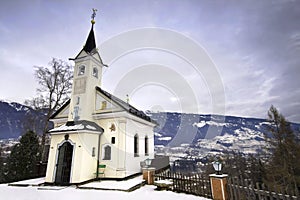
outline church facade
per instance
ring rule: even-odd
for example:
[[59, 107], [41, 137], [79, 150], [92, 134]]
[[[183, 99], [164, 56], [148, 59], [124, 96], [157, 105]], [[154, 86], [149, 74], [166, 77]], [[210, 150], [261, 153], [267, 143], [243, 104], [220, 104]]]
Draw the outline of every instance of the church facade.
[[94, 20], [92, 20], [92, 26], [84, 47], [74, 59], [75, 64], [72, 91], [70, 100], [65, 103], [51, 118], [54, 123], [54, 128], [49, 131], [51, 139], [47, 169], [46, 176], [46, 183], [52, 183], [60, 185], [80, 183], [100, 177], [99, 166], [104, 166], [104, 172], [100, 175], [106, 178], [112, 178], [121, 179], [141, 172], [141, 168], [140, 163], [145, 160], [154, 158], [154, 134], [153, 129], [156, 124], [143, 112], [106, 91], [101, 88], [102, 70], [105, 66], [96, 47], [94, 31]]

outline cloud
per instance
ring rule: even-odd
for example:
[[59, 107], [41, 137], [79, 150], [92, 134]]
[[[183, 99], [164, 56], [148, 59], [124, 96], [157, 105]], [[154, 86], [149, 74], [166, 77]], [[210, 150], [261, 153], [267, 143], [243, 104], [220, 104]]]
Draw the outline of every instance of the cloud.
[[[226, 114], [245, 116], [264, 117], [268, 108], [273, 104], [292, 121], [300, 121], [300, 107], [298, 103], [300, 98], [299, 84], [300, 64], [300, 25], [297, 21], [300, 17], [300, 1], [250, 1], [195, 1], [191, 0], [183, 1], [129, 1], [125, 3], [119, 0], [105, 1], [75, 1], [71, 4], [67, 1], [33, 1], [29, 3], [20, 1], [1, 1], [0, 6], [0, 45], [1, 85], [11, 85], [10, 90], [2, 86], [0, 96], [7, 98], [13, 97], [18, 100], [26, 98], [34, 92], [35, 85], [31, 69], [35, 65], [47, 65], [52, 56], [66, 60], [76, 55], [82, 48], [90, 28], [90, 20], [91, 8], [98, 7], [95, 29], [98, 47], [103, 42], [121, 33], [134, 29], [148, 27], [159, 27], [185, 34], [204, 48], [216, 64], [225, 88], [226, 102]], [[116, 77], [128, 72], [134, 67], [144, 64], [159, 64], [168, 67], [181, 75], [186, 83], [190, 85], [199, 103], [188, 107], [189, 111], [197, 111], [207, 113], [213, 112], [210, 92], [205, 81], [205, 77], [194, 73], [183, 61], [161, 52], [146, 52], [142, 54], [127, 55], [122, 62], [118, 62], [104, 73], [104, 85], [109, 90], [113, 88]], [[178, 105], [169, 98], [174, 98], [191, 103], [187, 95], [175, 97], [164, 91], [148, 88], [146, 92], [154, 92], [167, 97], [161, 99], [161, 104], [170, 110], [178, 110]], [[145, 93], [140, 90], [134, 98], [141, 107], [152, 105], [149, 99], [143, 97]], [[28, 82], [28, 87], [20, 89], [20, 82]], [[158, 98], [153, 101], [153, 105], [159, 105]], [[125, 43], [118, 43], [115, 47], [122, 47]], [[164, 42], [164, 38], [157, 38], [160, 42]], [[180, 88], [179, 84], [172, 84]], [[106, 50], [100, 49], [100, 53]]]

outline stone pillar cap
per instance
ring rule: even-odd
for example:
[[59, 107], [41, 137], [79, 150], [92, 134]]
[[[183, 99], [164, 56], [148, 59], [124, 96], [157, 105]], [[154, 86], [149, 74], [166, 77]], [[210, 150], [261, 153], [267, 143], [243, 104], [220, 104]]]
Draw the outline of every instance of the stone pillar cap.
[[223, 178], [228, 177], [228, 174], [223, 174], [219, 175], [215, 174], [211, 174], [209, 175], [210, 177]]

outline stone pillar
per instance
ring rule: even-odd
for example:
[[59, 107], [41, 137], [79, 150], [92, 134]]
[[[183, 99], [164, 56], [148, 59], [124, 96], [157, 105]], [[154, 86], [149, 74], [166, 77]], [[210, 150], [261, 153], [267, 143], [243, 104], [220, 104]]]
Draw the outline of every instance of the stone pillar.
[[146, 183], [150, 185], [153, 185], [154, 182], [155, 168], [149, 167], [151, 168], [142, 168], [143, 174], [143, 180], [146, 180]]
[[210, 176], [211, 188], [213, 200], [228, 200], [227, 187], [227, 179], [228, 175], [226, 174], [219, 175], [215, 174], [212, 174], [208, 176]]

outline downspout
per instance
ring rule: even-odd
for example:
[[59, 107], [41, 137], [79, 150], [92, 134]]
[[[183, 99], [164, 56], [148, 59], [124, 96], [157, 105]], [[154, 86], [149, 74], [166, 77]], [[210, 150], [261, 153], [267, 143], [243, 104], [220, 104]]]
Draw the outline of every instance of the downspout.
[[128, 156], [126, 147], [127, 139], [127, 121], [126, 119], [125, 125], [125, 129], [124, 138], [125, 142], [124, 146], [125, 146], [124, 150], [125, 150], [124, 162], [125, 174], [125, 178], [127, 175], [127, 168], [126, 164], [127, 154]]
[[100, 158], [100, 140], [101, 134], [99, 134], [98, 141], [98, 153], [97, 160], [97, 164], [96, 168], [97, 166], [96, 173], [96, 179], [100, 178], [98, 177], [99, 173], [99, 166], [100, 160], [99, 162]]

